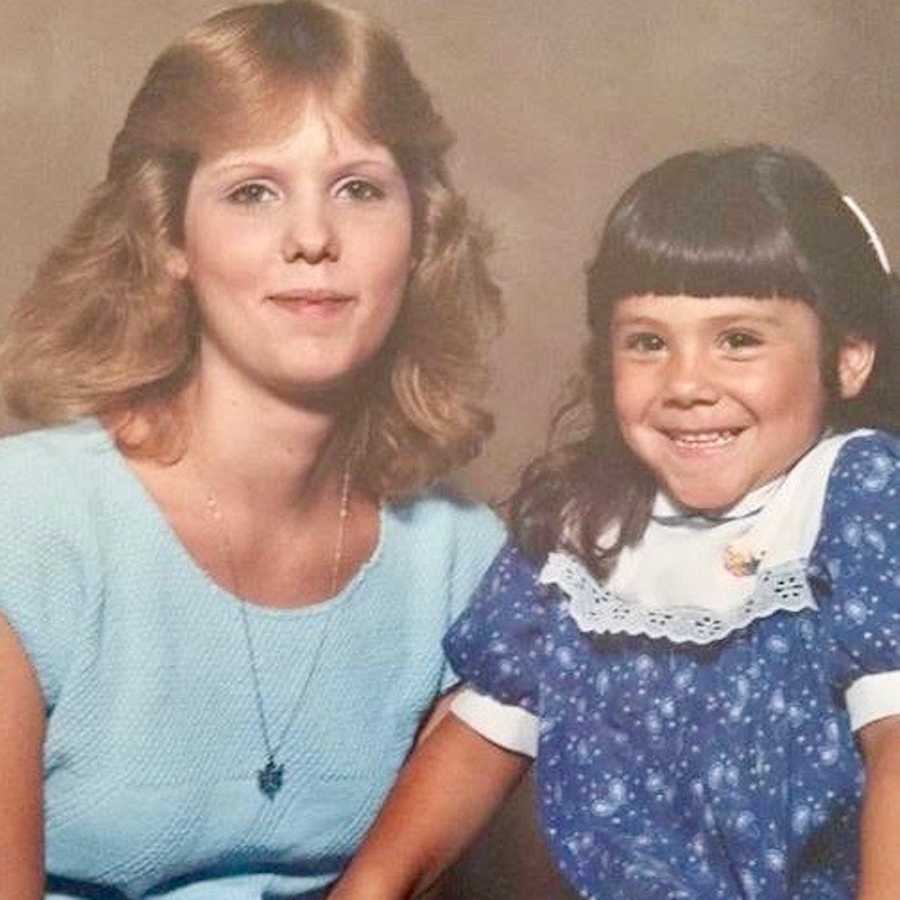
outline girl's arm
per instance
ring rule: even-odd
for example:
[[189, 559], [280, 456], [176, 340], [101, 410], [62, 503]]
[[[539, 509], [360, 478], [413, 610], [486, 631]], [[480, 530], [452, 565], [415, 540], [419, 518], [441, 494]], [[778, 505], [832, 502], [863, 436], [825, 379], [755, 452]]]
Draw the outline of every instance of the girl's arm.
[[451, 713], [445, 717], [415, 750], [391, 792], [382, 811], [349, 868], [331, 894], [328, 900], [404, 900], [423, 893], [474, 839], [523, 776], [531, 761], [526, 757], [501, 748], [470, 729]]
[[41, 900], [44, 888], [43, 849], [43, 777], [42, 754], [45, 725], [44, 707], [41, 692], [31, 664], [14, 633], [4, 618], [0, 616], [0, 741], [0, 899], [5, 900]]
[[415, 744], [417, 746], [430, 736], [437, 727], [449, 713], [454, 699], [459, 695], [460, 687], [454, 687], [438, 699], [427, 715], [417, 734]]
[[859, 730], [859, 738], [865, 760], [866, 784], [861, 823], [861, 870], [857, 900], [898, 900], [900, 896], [900, 716], [895, 715], [872, 722]]

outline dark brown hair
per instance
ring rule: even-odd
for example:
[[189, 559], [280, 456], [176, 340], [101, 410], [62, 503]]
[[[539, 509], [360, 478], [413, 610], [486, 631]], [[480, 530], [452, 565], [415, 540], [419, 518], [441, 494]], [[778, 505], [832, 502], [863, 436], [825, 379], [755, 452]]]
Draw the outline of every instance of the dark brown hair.
[[[823, 331], [823, 376], [830, 398], [825, 420], [837, 432], [863, 426], [900, 429], [900, 299], [895, 278], [884, 271], [864, 229], [830, 178], [810, 160], [794, 152], [760, 144], [677, 155], [638, 177], [611, 211], [597, 252], [587, 269], [587, 309], [590, 334], [583, 372], [554, 420], [552, 449], [529, 466], [511, 503], [513, 534], [536, 561], [560, 544], [578, 555], [598, 577], [606, 575], [622, 547], [636, 542], [645, 530], [656, 486], [653, 477], [624, 443], [614, 412], [608, 335], [615, 303], [625, 297], [650, 295], [780, 297], [806, 302], [818, 315]], [[863, 390], [854, 399], [842, 399], [837, 389], [837, 353], [843, 339], [850, 335], [866, 338], [877, 346], [876, 364]], [[598, 547], [598, 537], [611, 526], [618, 526], [618, 538], [612, 546]]]

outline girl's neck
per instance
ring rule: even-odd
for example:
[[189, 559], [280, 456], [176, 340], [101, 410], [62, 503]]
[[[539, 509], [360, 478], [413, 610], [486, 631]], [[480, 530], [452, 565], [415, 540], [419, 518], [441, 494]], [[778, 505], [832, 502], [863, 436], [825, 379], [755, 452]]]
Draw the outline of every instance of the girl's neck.
[[743, 518], [752, 515], [762, 509], [784, 480], [787, 473], [782, 473], [762, 485], [753, 489], [727, 508], [715, 510], [698, 510], [685, 507], [672, 497], [660, 486], [652, 508], [652, 517], [658, 521], [680, 518], [702, 518], [711, 521], [723, 521]]
[[754, 488], [728, 507], [716, 510], [697, 510], [685, 507], [667, 493], [663, 487], [659, 487], [650, 515], [659, 522], [667, 518], [704, 518], [711, 522], [733, 520], [748, 517], [763, 509], [795, 467], [826, 438], [831, 435], [831, 429], [824, 429], [817, 439], [786, 469], [760, 486]]

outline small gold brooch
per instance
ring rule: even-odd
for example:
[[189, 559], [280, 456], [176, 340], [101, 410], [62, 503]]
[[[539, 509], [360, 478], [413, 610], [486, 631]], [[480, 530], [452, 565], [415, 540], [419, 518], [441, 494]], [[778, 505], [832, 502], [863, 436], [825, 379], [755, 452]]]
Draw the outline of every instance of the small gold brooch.
[[748, 576], [756, 573], [765, 554], [765, 550], [756, 553], [748, 549], [743, 549], [735, 544], [730, 544], [724, 549], [724, 568], [731, 574], [737, 577]]

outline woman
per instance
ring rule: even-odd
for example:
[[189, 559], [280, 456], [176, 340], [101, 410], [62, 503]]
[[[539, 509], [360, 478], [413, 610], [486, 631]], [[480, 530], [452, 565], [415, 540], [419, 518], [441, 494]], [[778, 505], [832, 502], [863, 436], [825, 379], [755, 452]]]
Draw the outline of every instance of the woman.
[[221, 898], [319, 897], [353, 851], [407, 753], [423, 716], [450, 681], [439, 640], [502, 541], [501, 527], [489, 513], [424, 488], [473, 456], [490, 427], [479, 405], [481, 334], [498, 312], [498, 295], [483, 266], [483, 243], [450, 185], [442, 159], [452, 139], [392, 37], [355, 12], [304, 0], [226, 10], [190, 32], [155, 61], [112, 148], [107, 177], [10, 317], [0, 355], [6, 401], [15, 415], [45, 427], [0, 442], [0, 693], [0, 860], [5, 896]]

